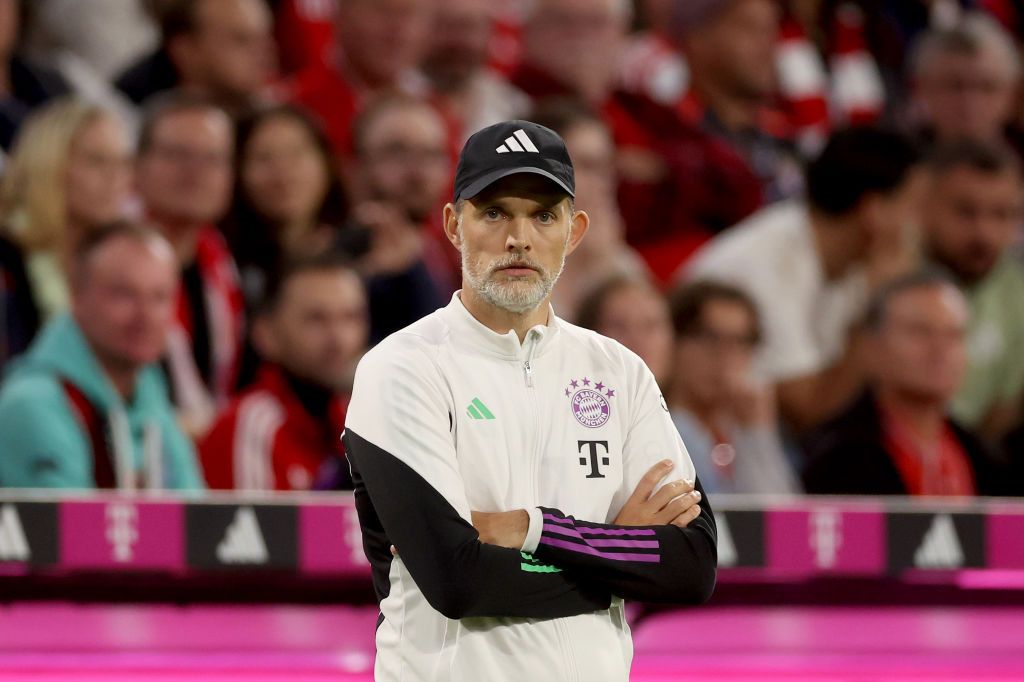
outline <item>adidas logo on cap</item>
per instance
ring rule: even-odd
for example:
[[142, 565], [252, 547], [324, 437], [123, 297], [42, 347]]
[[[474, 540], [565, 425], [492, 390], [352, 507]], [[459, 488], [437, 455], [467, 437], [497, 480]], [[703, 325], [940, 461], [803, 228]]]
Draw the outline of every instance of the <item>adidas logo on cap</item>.
[[500, 154], [512, 151], [516, 152], [539, 153], [539, 149], [534, 144], [527, 135], [523, 129], [518, 129], [513, 135], [506, 138], [503, 144], [496, 148], [496, 152]]

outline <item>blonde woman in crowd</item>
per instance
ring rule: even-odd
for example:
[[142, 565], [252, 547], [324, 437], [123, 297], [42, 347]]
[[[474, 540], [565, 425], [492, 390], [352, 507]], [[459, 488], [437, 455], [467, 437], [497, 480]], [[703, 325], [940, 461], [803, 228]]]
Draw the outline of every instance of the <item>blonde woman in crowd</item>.
[[[77, 98], [70, 97], [56, 100], [34, 114], [21, 129], [6, 165], [0, 191], [0, 227], [10, 256], [21, 261], [16, 267], [24, 273], [27, 290], [22, 319], [34, 318], [39, 324], [68, 308], [69, 300], [67, 276], [69, 260], [77, 244], [85, 235], [123, 216], [131, 191], [131, 146], [125, 125], [110, 112]], [[24, 327], [23, 320], [12, 320], [8, 310], [5, 331], [14, 325]]]

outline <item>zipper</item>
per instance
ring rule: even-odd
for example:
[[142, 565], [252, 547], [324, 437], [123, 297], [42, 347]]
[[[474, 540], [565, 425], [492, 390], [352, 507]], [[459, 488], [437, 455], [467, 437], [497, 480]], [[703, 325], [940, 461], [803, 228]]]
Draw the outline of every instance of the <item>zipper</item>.
[[530, 406], [532, 421], [533, 440], [529, 458], [526, 463], [531, 505], [536, 506], [539, 496], [539, 486], [538, 482], [541, 456], [541, 414], [534, 388], [534, 382], [532, 362], [540, 333], [532, 329], [528, 333], [525, 345], [526, 357], [522, 364], [525, 387], [526, 399]]

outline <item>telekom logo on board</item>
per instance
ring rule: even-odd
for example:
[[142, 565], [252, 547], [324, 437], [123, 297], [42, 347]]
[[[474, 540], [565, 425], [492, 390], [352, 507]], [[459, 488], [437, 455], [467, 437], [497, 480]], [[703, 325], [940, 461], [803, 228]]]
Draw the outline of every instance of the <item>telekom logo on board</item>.
[[815, 565], [819, 568], [826, 569], [835, 567], [840, 549], [842, 545], [842, 517], [840, 513], [831, 509], [815, 509], [809, 516], [809, 543], [814, 552]]
[[126, 503], [112, 503], [107, 505], [105, 512], [106, 524], [106, 531], [105, 536], [112, 549], [112, 557], [116, 562], [125, 563], [132, 561], [134, 554], [134, 545], [139, 541], [138, 522], [138, 511], [135, 505]]

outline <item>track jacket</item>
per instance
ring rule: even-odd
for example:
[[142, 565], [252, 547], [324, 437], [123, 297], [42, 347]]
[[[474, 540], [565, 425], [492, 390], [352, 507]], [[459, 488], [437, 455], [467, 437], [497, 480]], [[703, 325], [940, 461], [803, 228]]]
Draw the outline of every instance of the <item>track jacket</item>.
[[[364, 357], [358, 368], [345, 433], [365, 551], [371, 563], [381, 612], [377, 633], [377, 681], [627, 681], [633, 650], [622, 599], [695, 604], [706, 599], [713, 588], [716, 562], [716, 524], [706, 498], [700, 516], [684, 530], [675, 526], [621, 527], [610, 525], [645, 472], [660, 459], [671, 458], [676, 464], [668, 479], [695, 478], [694, 469], [653, 377], [640, 358], [616, 342], [549, 316], [549, 325], [532, 327], [522, 345], [514, 331], [500, 336], [474, 319], [456, 294], [449, 305], [386, 339]], [[493, 512], [528, 509], [531, 523], [523, 552], [482, 543], [471, 523], [471, 511]]]

